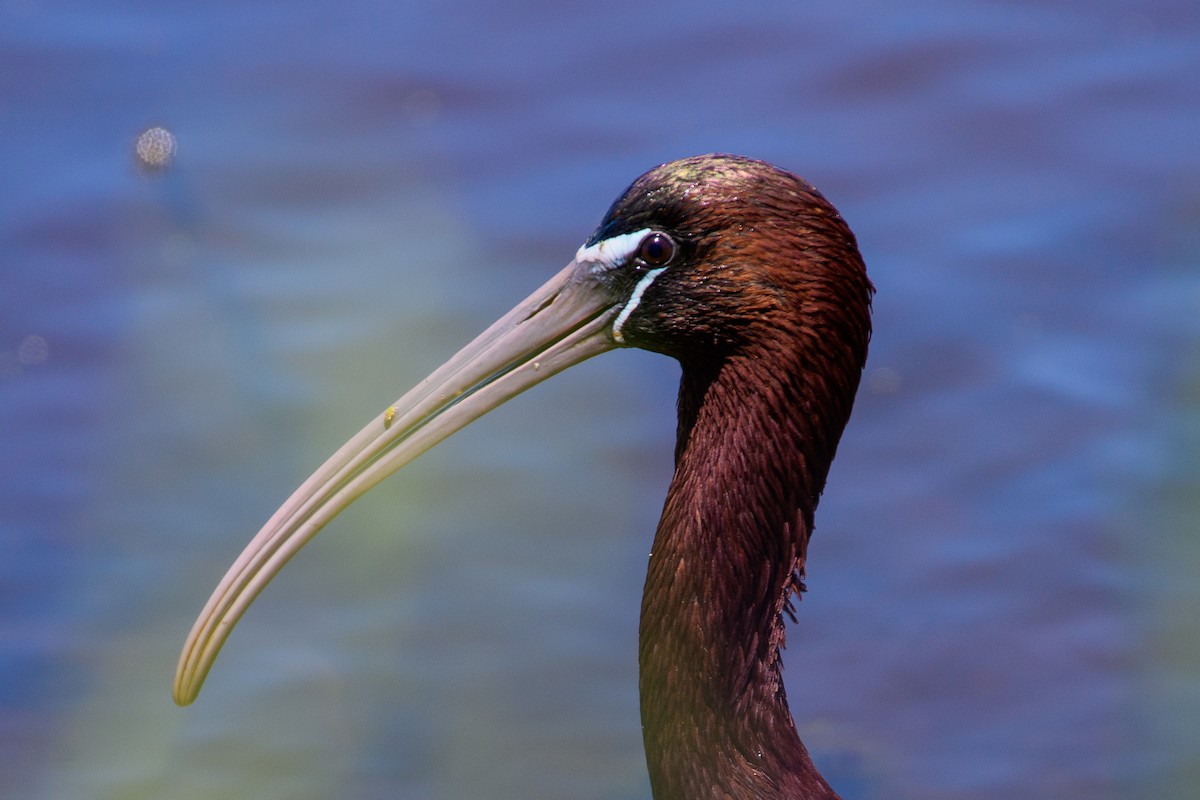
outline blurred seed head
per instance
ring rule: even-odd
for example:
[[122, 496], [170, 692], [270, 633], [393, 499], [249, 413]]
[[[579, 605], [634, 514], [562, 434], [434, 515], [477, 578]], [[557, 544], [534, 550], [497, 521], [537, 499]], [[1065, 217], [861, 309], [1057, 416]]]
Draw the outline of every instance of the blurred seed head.
[[176, 140], [173, 134], [164, 128], [160, 127], [152, 127], [142, 132], [138, 137], [135, 144], [135, 154], [138, 165], [141, 169], [151, 172], [162, 171], [170, 167], [174, 159], [176, 151]]

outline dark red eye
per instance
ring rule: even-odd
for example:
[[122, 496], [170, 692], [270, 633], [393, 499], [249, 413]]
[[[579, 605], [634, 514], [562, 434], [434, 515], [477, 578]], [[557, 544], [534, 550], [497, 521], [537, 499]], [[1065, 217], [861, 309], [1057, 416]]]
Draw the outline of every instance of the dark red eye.
[[676, 245], [670, 237], [663, 233], [655, 232], [642, 239], [637, 251], [637, 257], [639, 261], [650, 267], [661, 267], [669, 263], [675, 255]]

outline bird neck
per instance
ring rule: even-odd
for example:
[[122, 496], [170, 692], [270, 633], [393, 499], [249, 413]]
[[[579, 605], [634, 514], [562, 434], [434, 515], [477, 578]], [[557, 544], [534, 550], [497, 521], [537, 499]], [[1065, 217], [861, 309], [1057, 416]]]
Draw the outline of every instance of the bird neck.
[[680, 419], [675, 472], [654, 542], [643, 598], [639, 649], [642, 720], [651, 783], [655, 800], [710, 798], [838, 798], [814, 766], [797, 733], [788, 707], [781, 672], [780, 649], [784, 641], [783, 612], [790, 612], [792, 595], [801, 591], [805, 555], [814, 510], [857, 386], [857, 376], [824, 375], [799, 361], [799, 350], [725, 359], [714, 367], [684, 367], [679, 400]]

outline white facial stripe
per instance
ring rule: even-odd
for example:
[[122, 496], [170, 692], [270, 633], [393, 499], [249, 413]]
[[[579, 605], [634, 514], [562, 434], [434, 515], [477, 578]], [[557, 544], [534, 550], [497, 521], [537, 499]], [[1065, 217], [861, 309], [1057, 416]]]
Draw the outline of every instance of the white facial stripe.
[[635, 287], [627, 303], [618, 315], [613, 323], [612, 334], [615, 341], [619, 344], [625, 344], [621, 330], [623, 325], [638, 306], [644, 292], [667, 267], [661, 267], [649, 271], [641, 278]]
[[588, 247], [580, 247], [576, 255], [576, 263], [589, 263], [591, 272], [596, 273], [611, 269], [625, 262], [636, 249], [645, 235], [649, 233], [649, 228], [608, 238]]

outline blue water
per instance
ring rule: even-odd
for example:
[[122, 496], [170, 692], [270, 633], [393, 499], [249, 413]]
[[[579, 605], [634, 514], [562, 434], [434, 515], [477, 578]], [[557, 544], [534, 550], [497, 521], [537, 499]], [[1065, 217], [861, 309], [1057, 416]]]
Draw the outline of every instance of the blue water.
[[[344, 439], [567, 260], [630, 179], [663, 160], [705, 151], [734, 151], [778, 162], [815, 181], [854, 226], [878, 291], [871, 363], [818, 516], [806, 595], [784, 661], [800, 732], [829, 780], [848, 798], [1194, 798], [1200, 773], [1200, 219], [1200, 11], [1194, 2], [819, 4], [482, 3], [63, 3], [14, 0], [0, 6], [0, 797], [13, 798], [647, 798], [636, 698], [636, 615], [647, 549], [670, 473], [676, 367], [653, 355], [621, 351], [573, 369], [466, 430], [360, 501], [287, 568], [231, 640], [197, 704], [180, 710], [168, 698], [177, 649], [216, 579], [279, 501]], [[156, 174], [135, 167], [134, 140], [154, 124], [176, 135], [175, 164]]]

